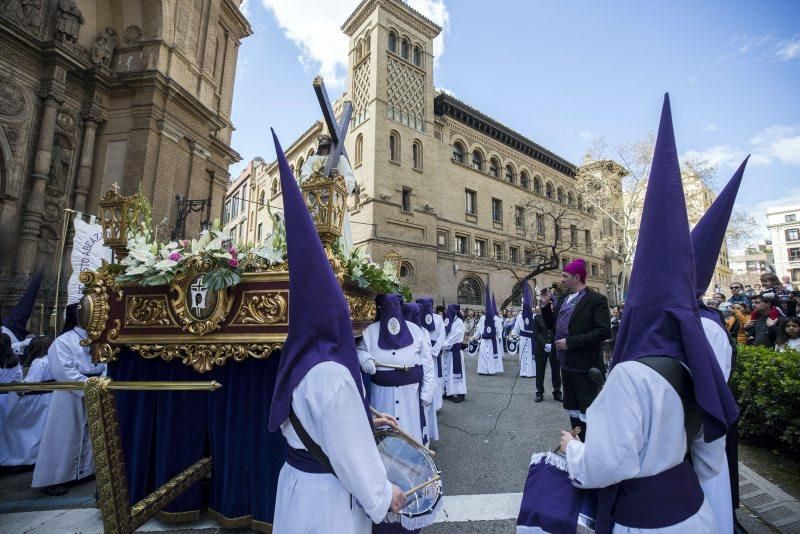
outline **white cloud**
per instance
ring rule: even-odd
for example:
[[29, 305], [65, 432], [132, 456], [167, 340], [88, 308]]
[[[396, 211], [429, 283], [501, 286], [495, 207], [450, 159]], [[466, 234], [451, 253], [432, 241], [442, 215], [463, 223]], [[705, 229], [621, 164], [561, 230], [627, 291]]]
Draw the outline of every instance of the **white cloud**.
[[708, 123], [704, 128], [705, 131], [710, 132], [714, 132], [719, 130], [719, 126], [715, 123]]
[[800, 166], [800, 128], [796, 127], [776, 125], [763, 130], [749, 140], [753, 147], [753, 153], [752, 162], [757, 165], [766, 165], [776, 162], [794, 166]]
[[766, 239], [771, 239], [767, 225], [766, 209], [772, 207], [800, 203], [800, 188], [787, 189], [778, 199], [765, 200], [749, 205], [741, 205], [737, 202], [736, 209], [744, 212], [755, 219], [757, 227], [752, 240], [754, 242]]
[[705, 162], [717, 167], [728, 167], [736, 165], [743, 159], [742, 151], [735, 148], [729, 145], [718, 145], [702, 150], [691, 150], [687, 151], [683, 154], [681, 159]]
[[738, 49], [739, 53], [744, 54], [750, 51], [758, 48], [773, 41], [773, 32], [761, 35], [752, 35], [744, 34], [737, 37], [733, 40], [736, 42], [742, 43]]
[[250, 0], [242, 0], [242, 1], [240, 5], [240, 10], [243, 15], [247, 18], [250, 16], [250, 6], [249, 4]]
[[795, 38], [779, 43], [777, 51], [777, 56], [780, 61], [789, 61], [800, 57], [800, 38], [795, 37]]
[[[297, 45], [302, 52], [298, 59], [309, 72], [321, 74], [329, 87], [342, 88], [345, 82], [348, 59], [348, 39], [340, 29], [341, 25], [358, 5], [358, 0], [261, 0], [263, 6], [274, 14], [276, 20], [286, 36]], [[409, 5], [444, 28], [449, 26], [449, 13], [443, 0], [408, 0]], [[437, 59], [444, 51], [443, 34], [434, 41], [434, 54]]]

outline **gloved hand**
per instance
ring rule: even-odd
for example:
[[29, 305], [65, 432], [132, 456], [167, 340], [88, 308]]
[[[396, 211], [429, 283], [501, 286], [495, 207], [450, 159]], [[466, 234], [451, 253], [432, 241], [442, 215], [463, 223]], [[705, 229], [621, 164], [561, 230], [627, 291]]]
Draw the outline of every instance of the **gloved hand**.
[[373, 376], [376, 372], [376, 368], [375, 361], [372, 357], [368, 359], [364, 360], [361, 366], [362, 371]]
[[546, 343], [544, 347], [545, 352], [551, 352], [552, 346], [550, 343]]
[[420, 399], [420, 402], [423, 407], [427, 407], [431, 405], [432, 403], [431, 401], [424, 399]]

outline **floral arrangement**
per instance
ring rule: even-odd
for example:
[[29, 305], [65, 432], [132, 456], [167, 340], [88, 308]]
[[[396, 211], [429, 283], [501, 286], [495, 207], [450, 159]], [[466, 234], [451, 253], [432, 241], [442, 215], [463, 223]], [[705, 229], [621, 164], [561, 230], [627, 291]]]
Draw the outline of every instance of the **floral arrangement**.
[[[247, 244], [241, 247], [225, 246], [227, 239], [221, 230], [220, 221], [216, 219], [210, 228], [202, 232], [197, 239], [161, 243], [155, 239], [149, 226], [145, 223], [140, 224], [136, 230], [129, 232], [127, 243], [128, 255], [116, 266], [111, 266], [119, 283], [137, 283], [143, 286], [166, 285], [185, 269], [190, 259], [195, 258], [212, 263], [216, 267], [204, 277], [204, 282], [210, 290], [217, 290], [238, 284], [242, 273], [262, 270], [285, 263], [286, 253], [285, 225], [279, 213], [273, 213], [267, 206], [274, 230], [266, 239], [263, 245], [255, 246]], [[407, 300], [411, 299], [410, 289], [399, 281], [395, 265], [388, 261], [380, 265], [361, 249], [356, 248], [346, 255], [339, 239], [333, 249], [345, 269], [345, 279], [355, 283], [362, 288], [368, 288], [378, 293], [399, 293]], [[145, 222], [150, 219], [151, 209], [145, 198], [139, 195], [137, 200]]]

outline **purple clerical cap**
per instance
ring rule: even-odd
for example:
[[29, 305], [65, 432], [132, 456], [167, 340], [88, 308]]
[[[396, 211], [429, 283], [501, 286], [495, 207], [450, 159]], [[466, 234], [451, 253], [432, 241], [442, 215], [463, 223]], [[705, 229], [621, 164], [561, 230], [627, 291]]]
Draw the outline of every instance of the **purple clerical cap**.
[[379, 313], [380, 330], [379, 331], [378, 344], [379, 348], [386, 350], [391, 350], [405, 347], [410, 345], [414, 342], [413, 337], [405, 322], [402, 306], [402, 296], [395, 294], [381, 294], [376, 297], [376, 302]]

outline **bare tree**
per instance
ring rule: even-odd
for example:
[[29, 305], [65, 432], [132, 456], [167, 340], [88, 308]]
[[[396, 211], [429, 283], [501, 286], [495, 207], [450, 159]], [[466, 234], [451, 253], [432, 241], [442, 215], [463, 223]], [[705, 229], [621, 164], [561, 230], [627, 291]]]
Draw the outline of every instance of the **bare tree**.
[[586, 226], [585, 219], [587, 215], [583, 214], [576, 203], [568, 206], [566, 198], [560, 199], [556, 198], [552, 199], [542, 196], [525, 195], [521, 198], [522, 218], [514, 221], [519, 232], [524, 232], [525, 240], [521, 265], [517, 266], [495, 262], [496, 270], [507, 270], [517, 281], [510, 295], [503, 300], [500, 309], [505, 309], [511, 302], [520, 298], [523, 290], [523, 284], [546, 272], [557, 270], [561, 267], [560, 259], [563, 254], [579, 246], [580, 233], [577, 228]]

